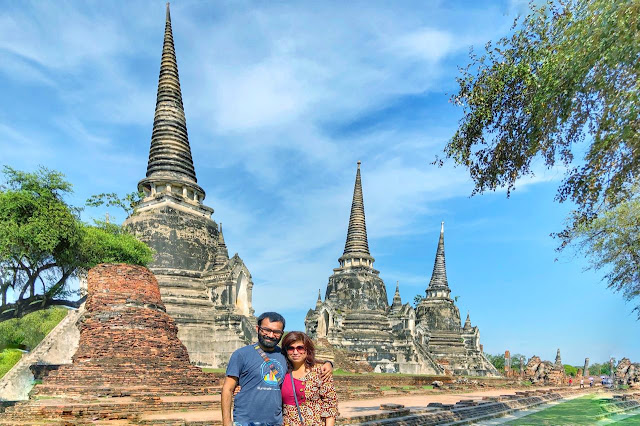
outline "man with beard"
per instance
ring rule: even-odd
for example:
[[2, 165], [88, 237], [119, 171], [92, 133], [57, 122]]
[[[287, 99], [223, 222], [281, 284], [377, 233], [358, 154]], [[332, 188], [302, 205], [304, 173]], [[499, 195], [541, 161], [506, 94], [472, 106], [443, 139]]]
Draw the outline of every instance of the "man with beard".
[[[257, 324], [258, 343], [246, 346], [236, 350], [230, 358], [226, 372], [226, 376], [222, 389], [221, 401], [223, 422], [223, 426], [273, 426], [282, 424], [282, 401], [280, 388], [287, 369], [287, 364], [285, 356], [277, 345], [284, 334], [285, 320], [280, 314], [273, 312], [266, 312], [258, 317]], [[332, 365], [328, 362], [322, 367], [326, 377], [332, 373]], [[232, 422], [231, 415], [231, 405], [234, 398], [234, 389], [239, 385], [241, 390], [235, 396]]]

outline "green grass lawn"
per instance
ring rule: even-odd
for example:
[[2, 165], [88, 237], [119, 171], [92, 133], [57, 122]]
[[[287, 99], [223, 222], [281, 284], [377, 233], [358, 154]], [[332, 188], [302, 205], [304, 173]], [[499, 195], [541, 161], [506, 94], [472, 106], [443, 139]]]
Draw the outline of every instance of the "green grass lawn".
[[609, 413], [605, 398], [597, 395], [586, 395], [551, 407], [506, 423], [510, 425], [587, 425], [593, 424]]
[[21, 318], [7, 320], [0, 322], [0, 348], [4, 348], [0, 351], [0, 377], [4, 376], [22, 357], [22, 352], [16, 348], [31, 350], [37, 346], [40, 342], [68, 313], [68, 309], [60, 307], [52, 307], [39, 311], [33, 312]]
[[640, 425], [640, 414], [635, 415], [622, 420], [621, 420], [610, 424], [617, 426], [625, 426]]
[[0, 322], [0, 348], [22, 348], [27, 350], [31, 350], [37, 346], [42, 340], [67, 314], [69, 310], [62, 307], [52, 307], [45, 309], [30, 313], [20, 318], [14, 318]]
[[225, 373], [226, 369], [222, 368], [202, 368], [203, 373], [204, 372], [211, 373]]
[[0, 352], [0, 378], [4, 376], [22, 357], [22, 351], [15, 349], [5, 349]]

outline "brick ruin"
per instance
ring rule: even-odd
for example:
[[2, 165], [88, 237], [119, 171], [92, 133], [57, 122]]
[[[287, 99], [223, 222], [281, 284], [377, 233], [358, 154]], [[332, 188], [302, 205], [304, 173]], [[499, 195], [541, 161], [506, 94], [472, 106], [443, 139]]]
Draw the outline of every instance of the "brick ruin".
[[[71, 364], [62, 365], [44, 377], [42, 384], [36, 385], [30, 394], [31, 400], [19, 403], [0, 416], [0, 423], [35, 418], [52, 422], [67, 419], [78, 421], [89, 418], [107, 419], [122, 418], [131, 419], [144, 410], [156, 410], [162, 407], [162, 397], [185, 396], [210, 398], [220, 393], [218, 379], [190, 364], [186, 347], [180, 342], [175, 322], [166, 312], [155, 277], [148, 269], [139, 266], [103, 264], [89, 270], [86, 309], [79, 323], [80, 333], [80, 344]], [[217, 406], [210, 400], [212, 408]]]
[[534, 384], [554, 385], [558, 386], [566, 384], [568, 382], [568, 378], [566, 374], [561, 359], [560, 350], [558, 348], [555, 362], [543, 361], [537, 355], [530, 358], [524, 370], [524, 379], [529, 381]]
[[403, 304], [397, 286], [392, 305], [388, 303], [386, 287], [377, 270], [373, 268], [374, 259], [369, 252], [366, 227], [360, 166], [358, 161], [350, 218], [344, 252], [339, 259], [339, 267], [334, 269], [327, 285], [324, 302], [319, 294], [315, 309], [310, 309], [305, 319], [306, 331], [313, 339], [325, 339], [333, 346], [348, 353], [352, 361], [358, 364], [367, 363], [377, 372], [398, 372], [410, 374], [446, 374], [488, 376], [498, 376], [498, 372], [482, 353], [477, 326], [472, 325], [468, 314], [463, 326], [459, 310], [451, 297], [446, 274], [444, 247], [444, 231], [442, 226], [431, 279], [426, 290], [426, 296], [415, 309], [409, 303]]
[[623, 358], [618, 364], [615, 371], [615, 383], [618, 385], [627, 385], [634, 388], [640, 388], [640, 363], [632, 363], [629, 358]]

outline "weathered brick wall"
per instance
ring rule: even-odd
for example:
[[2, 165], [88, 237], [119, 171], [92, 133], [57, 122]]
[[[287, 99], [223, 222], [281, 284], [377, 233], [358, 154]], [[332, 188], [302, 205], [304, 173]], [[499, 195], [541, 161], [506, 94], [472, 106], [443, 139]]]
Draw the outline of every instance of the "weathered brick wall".
[[31, 400], [20, 402], [0, 415], [0, 424], [90, 424], [97, 421], [117, 420], [127, 424], [138, 422], [144, 413], [160, 413], [169, 417], [185, 410], [220, 410], [220, 384], [217, 378], [190, 364], [186, 349], [177, 336], [177, 328], [173, 319], [165, 313], [156, 279], [150, 271], [142, 266], [120, 265], [100, 265], [89, 271], [86, 310], [80, 322], [80, 344], [71, 364], [61, 366], [44, 377], [43, 383], [34, 388]]
[[215, 378], [190, 364], [187, 350], [178, 338], [175, 322], [165, 311], [156, 279], [148, 269], [139, 266], [102, 264], [92, 269], [88, 276], [88, 294], [85, 314], [80, 322], [80, 344], [71, 364], [52, 372], [41, 385], [36, 387], [32, 393], [41, 396], [81, 395], [92, 394], [96, 395], [199, 394], [213, 392], [218, 384]]

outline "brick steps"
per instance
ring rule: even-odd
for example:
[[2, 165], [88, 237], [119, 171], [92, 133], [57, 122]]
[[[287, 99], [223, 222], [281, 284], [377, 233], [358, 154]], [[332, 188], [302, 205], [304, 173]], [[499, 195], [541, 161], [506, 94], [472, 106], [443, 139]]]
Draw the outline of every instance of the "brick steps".
[[72, 422], [72, 424], [81, 424], [85, 421], [92, 422], [122, 420], [146, 423], [140, 419], [145, 416], [153, 415], [155, 424], [164, 424], [163, 416], [171, 425], [171, 417], [182, 416], [185, 412], [202, 411], [220, 413], [220, 401], [219, 397], [208, 395], [206, 399], [188, 399], [180, 401], [165, 401], [161, 398], [155, 399], [138, 400], [130, 398], [105, 398], [80, 402], [68, 399], [50, 400], [41, 400], [31, 404], [21, 403], [8, 409], [3, 418], [3, 424], [29, 424], [36, 421], [48, 424], [59, 422]]
[[8, 408], [0, 416], [0, 424], [60, 424], [69, 425], [102, 423], [117, 424], [128, 424], [138, 421], [142, 415], [153, 415], [165, 424], [185, 424], [174, 420], [190, 411], [220, 413], [220, 379], [190, 364], [187, 350], [177, 337], [177, 327], [174, 321], [166, 312], [155, 276], [146, 268], [127, 265], [100, 265], [89, 271], [86, 310], [79, 322], [80, 342], [72, 363], [61, 366], [44, 377], [43, 383], [35, 386], [30, 395], [32, 399]]

